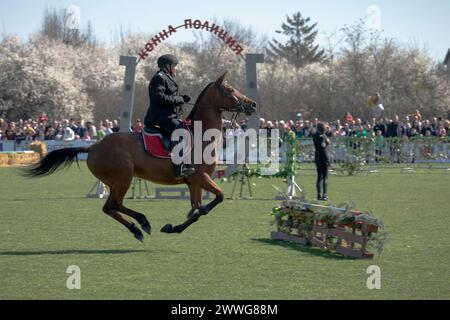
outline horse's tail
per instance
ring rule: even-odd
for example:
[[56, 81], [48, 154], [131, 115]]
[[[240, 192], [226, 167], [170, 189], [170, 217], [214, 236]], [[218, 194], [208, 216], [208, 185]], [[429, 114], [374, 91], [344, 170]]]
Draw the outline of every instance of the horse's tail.
[[67, 148], [63, 149], [55, 150], [49, 153], [38, 163], [35, 166], [25, 169], [24, 174], [26, 176], [32, 177], [45, 176], [52, 174], [58, 170], [68, 167], [76, 160], [78, 165], [78, 153], [89, 153], [89, 147], [81, 147], [79, 148]]

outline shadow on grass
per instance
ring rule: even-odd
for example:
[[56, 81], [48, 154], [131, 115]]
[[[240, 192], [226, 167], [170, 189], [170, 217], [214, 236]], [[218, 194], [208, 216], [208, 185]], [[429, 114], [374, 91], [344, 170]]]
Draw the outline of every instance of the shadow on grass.
[[108, 255], [117, 254], [128, 254], [137, 253], [150, 252], [147, 250], [111, 250], [105, 249], [107, 250], [65, 250], [43, 251], [18, 251], [0, 252], [0, 256], [28, 256], [51, 255], [69, 255], [90, 254], [110, 254]]
[[251, 239], [251, 240], [262, 243], [267, 245], [278, 246], [299, 252], [305, 253], [316, 256], [329, 259], [344, 260], [356, 260], [352, 257], [347, 257], [337, 253], [333, 252], [326, 251], [322, 249], [315, 247], [309, 247], [298, 244], [280, 240], [275, 240], [264, 238], [266, 239]]
[[71, 200], [84, 200], [87, 198], [85, 197], [78, 196], [74, 197], [44, 197], [24, 198], [13, 198], [3, 199], [1, 200], [6, 202], [8, 201], [12, 202], [31, 201], [52, 201]]

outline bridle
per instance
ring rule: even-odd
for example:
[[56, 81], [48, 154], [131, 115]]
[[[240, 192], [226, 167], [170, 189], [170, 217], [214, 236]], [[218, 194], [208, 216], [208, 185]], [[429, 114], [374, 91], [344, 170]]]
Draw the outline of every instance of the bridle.
[[[236, 102], [232, 107], [220, 107], [219, 110], [221, 113], [225, 111], [228, 112], [233, 113], [232, 118], [229, 124], [229, 129], [233, 127], [237, 119], [242, 112], [250, 116], [254, 111], [255, 106], [250, 106], [243, 103], [247, 98], [247, 96], [242, 94], [240, 98], [238, 98], [231, 93], [235, 90], [233, 88], [231, 92], [225, 90], [224, 86], [217, 83], [212, 83], [209, 85], [214, 85], [224, 96]], [[201, 105], [193, 103], [184, 103], [189, 105], [201, 107], [201, 106], [208, 107], [210, 105]]]
[[[245, 112], [244, 103], [245, 99], [248, 98], [244, 95], [240, 95], [242, 97], [238, 98], [231, 93], [225, 90], [224, 86], [215, 83], [216, 88], [226, 97], [237, 102], [236, 103], [232, 108], [228, 108], [222, 107], [218, 109], [222, 112], [224, 111], [242, 113], [240, 112]], [[231, 92], [235, 92], [233, 88]]]

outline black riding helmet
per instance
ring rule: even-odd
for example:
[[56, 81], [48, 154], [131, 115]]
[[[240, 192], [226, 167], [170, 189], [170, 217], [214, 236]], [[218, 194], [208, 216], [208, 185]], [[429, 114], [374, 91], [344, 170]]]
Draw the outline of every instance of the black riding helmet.
[[173, 55], [169, 54], [167, 54], [158, 58], [157, 63], [160, 68], [164, 67], [165, 65], [169, 65], [178, 64], [179, 62], [177, 58]]

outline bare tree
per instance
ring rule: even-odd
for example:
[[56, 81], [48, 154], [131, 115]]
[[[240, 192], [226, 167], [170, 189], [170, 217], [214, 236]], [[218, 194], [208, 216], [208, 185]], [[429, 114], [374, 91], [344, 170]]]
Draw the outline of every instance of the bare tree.
[[79, 26], [72, 25], [72, 18], [69, 12], [65, 9], [47, 8], [44, 13], [39, 34], [54, 40], [62, 41], [63, 43], [77, 47], [85, 46], [92, 47], [97, 47], [98, 43], [95, 36], [92, 24], [89, 20], [85, 30], [81, 30]]

